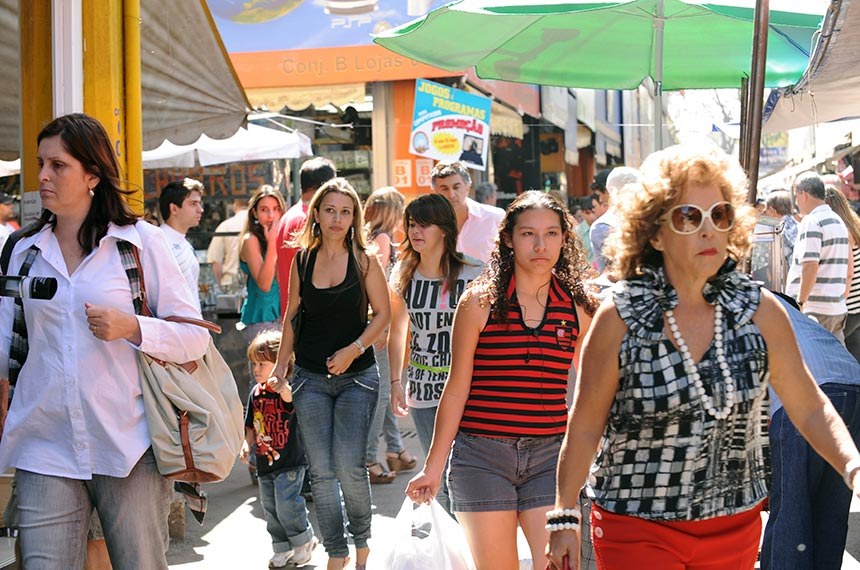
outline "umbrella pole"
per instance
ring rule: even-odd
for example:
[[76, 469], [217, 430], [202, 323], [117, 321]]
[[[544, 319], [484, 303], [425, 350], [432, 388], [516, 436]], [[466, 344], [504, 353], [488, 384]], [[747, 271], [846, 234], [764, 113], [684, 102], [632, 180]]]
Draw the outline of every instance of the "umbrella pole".
[[655, 126], [655, 150], [663, 150], [663, 107], [662, 103], [663, 79], [663, 58], [664, 36], [664, 11], [663, 0], [658, 0], [656, 4], [656, 11], [653, 25], [655, 30], [654, 38], [655, 42], [655, 91], [654, 104]]
[[748, 201], [753, 204], [756, 200], [762, 125], [763, 97], [766, 66], [769, 17], [769, 0], [757, 0], [755, 10], [753, 48], [751, 74], [749, 84], [749, 135], [747, 148], [749, 159], [747, 172], [750, 183]]

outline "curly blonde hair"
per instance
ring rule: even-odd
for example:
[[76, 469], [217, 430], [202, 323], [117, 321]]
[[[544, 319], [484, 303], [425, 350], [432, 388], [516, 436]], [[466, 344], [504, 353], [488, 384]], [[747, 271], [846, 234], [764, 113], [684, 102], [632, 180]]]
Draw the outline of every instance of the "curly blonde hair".
[[585, 286], [586, 274], [588, 267], [582, 244], [574, 230], [576, 223], [565, 205], [550, 194], [533, 190], [523, 192], [510, 204], [499, 227], [499, 237], [490, 259], [480, 276], [470, 284], [470, 289], [481, 297], [482, 301], [491, 304], [491, 316], [499, 322], [507, 323], [509, 308], [508, 287], [514, 272], [514, 252], [504, 241], [512, 236], [519, 215], [526, 211], [536, 209], [546, 209], [555, 212], [559, 217], [561, 228], [564, 235], [564, 242], [558, 259], [552, 271], [556, 277], [572, 296], [574, 301], [585, 308], [588, 315], [593, 315], [597, 307], [597, 301]]
[[714, 145], [676, 145], [650, 155], [640, 167], [642, 178], [635, 191], [627, 192], [624, 202], [616, 205], [619, 224], [606, 241], [607, 257], [612, 260], [611, 271], [614, 279], [627, 279], [640, 275], [643, 266], [663, 266], [662, 253], [653, 248], [651, 241], [660, 229], [662, 217], [673, 207], [680, 204], [683, 191], [691, 184], [716, 184], [725, 200], [735, 207], [735, 223], [728, 233], [728, 255], [738, 261], [748, 252], [756, 218], [754, 209], [745, 204], [747, 192], [747, 178], [739, 163]]

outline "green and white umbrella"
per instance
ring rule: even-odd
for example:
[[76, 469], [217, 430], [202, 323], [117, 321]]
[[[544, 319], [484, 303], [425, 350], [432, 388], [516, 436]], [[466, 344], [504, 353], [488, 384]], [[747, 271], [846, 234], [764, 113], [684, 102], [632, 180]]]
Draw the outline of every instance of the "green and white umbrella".
[[[460, 71], [474, 66], [478, 77], [536, 84], [599, 89], [635, 89], [649, 76], [656, 87], [656, 107], [661, 105], [661, 91], [691, 88], [738, 88], [742, 77], [751, 71], [755, 0], [721, 0], [717, 3], [692, 0], [458, 0], [432, 11], [422, 17], [374, 36], [375, 42], [402, 55], [445, 70]], [[827, 0], [771, 0], [765, 80], [766, 87], [791, 85], [804, 73], [815, 36], [827, 6]]]

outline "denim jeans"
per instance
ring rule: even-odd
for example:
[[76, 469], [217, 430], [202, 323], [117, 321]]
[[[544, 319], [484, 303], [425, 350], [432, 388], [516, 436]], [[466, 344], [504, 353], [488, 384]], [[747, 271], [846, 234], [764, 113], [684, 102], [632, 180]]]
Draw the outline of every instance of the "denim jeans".
[[380, 435], [384, 435], [386, 442], [386, 452], [401, 453], [405, 448], [395, 417], [390, 405], [390, 394], [391, 390], [389, 361], [387, 349], [375, 350], [380, 380], [379, 398], [378, 405], [371, 424], [367, 445], [366, 464], [370, 465], [377, 462], [378, 443]]
[[[848, 527], [848, 517], [852, 494], [839, 474], [815, 452], [789, 420], [784, 409], [780, 408], [773, 416], [770, 428], [770, 441], [773, 471], [773, 483], [770, 495], [770, 513], [761, 550], [761, 569], [766, 570], [837, 570], [841, 568]], [[860, 386], [830, 383], [820, 386], [845, 422], [856, 444], [860, 439]]]
[[[430, 408], [417, 408], [409, 407], [409, 414], [412, 416], [418, 438], [425, 456], [429, 453], [429, 449], [432, 441], [435, 425], [435, 420], [438, 407], [435, 406]], [[450, 513], [450, 502], [447, 483], [448, 461], [446, 461], [446, 465], [436, 499], [445, 510]]]
[[293, 399], [303, 442], [309, 463], [310, 479], [317, 519], [324, 546], [329, 557], [340, 558], [348, 556], [347, 536], [344, 532], [344, 515], [340, 497], [341, 491], [348, 521], [347, 530], [352, 536], [357, 548], [365, 548], [371, 532], [371, 497], [368, 473], [365, 463], [367, 436], [378, 399], [379, 380], [376, 365], [363, 371], [331, 377], [297, 367], [292, 381]]
[[98, 509], [113, 570], [150, 569], [167, 569], [166, 553], [168, 546], [167, 520], [172, 484], [158, 472], [152, 451], [148, 450], [126, 478], [95, 475], [90, 481], [51, 476], [20, 470], [16, 474], [16, 487], [19, 501], [20, 523], [19, 529], [24, 568], [30, 570], [83, 569], [86, 551], [87, 531], [94, 506]]
[[286, 552], [309, 542], [313, 537], [313, 531], [308, 520], [308, 513], [305, 499], [301, 494], [306, 468], [302, 466], [283, 470], [277, 472], [259, 476], [259, 491], [268, 531], [272, 539], [274, 553]]

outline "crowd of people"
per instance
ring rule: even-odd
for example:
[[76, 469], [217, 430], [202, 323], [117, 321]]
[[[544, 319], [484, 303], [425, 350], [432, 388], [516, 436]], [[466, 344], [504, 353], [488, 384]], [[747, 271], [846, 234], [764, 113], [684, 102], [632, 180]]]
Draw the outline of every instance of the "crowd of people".
[[[860, 220], [840, 192], [812, 173], [800, 176], [790, 192], [775, 192], [763, 202], [764, 215], [782, 218], [790, 266], [783, 293], [768, 290], [741, 271], [758, 213], [745, 204], [747, 181], [737, 162], [715, 147], [686, 145], [655, 152], [638, 169], [619, 167], [598, 172], [590, 195], [572, 208], [550, 192], [524, 191], [504, 210], [491, 205], [495, 188], [483, 185], [473, 201], [471, 175], [461, 163], [438, 163], [431, 172], [431, 192], [407, 202], [393, 187], [380, 188], [364, 202], [326, 158], [308, 159], [300, 169], [301, 200], [288, 210], [278, 189], [263, 185], [223, 225], [239, 237], [216, 236], [208, 255], [225, 291], [245, 279], [248, 293], [241, 311], [248, 356], [249, 390], [241, 458], [254, 465], [272, 550], [271, 568], [307, 564], [321, 541], [328, 557], [327, 569], [368, 568], [373, 484], [390, 483], [401, 472], [417, 469], [405, 492], [416, 504], [436, 499], [461, 526], [478, 569], [515, 569], [518, 526], [528, 542], [534, 568], [646, 568], [752, 568], [758, 556], [762, 508], [771, 509], [761, 551], [761, 568], [839, 568], [852, 491], [860, 478]], [[54, 119], [38, 136], [42, 217], [10, 238], [8, 273], [54, 277], [59, 284], [55, 300], [5, 299], [0, 303], [1, 468], [16, 467], [16, 517], [24, 568], [84, 568], [90, 538], [101, 538], [113, 568], [166, 568], [168, 484], [155, 467], [141, 399], [136, 351], [175, 363], [199, 359], [210, 340], [205, 329], [138, 314], [119, 242], [137, 247], [154, 314], [200, 318], [195, 254], [184, 235], [200, 221], [205, 187], [192, 179], [170, 182], [160, 193], [161, 229], [132, 215], [108, 136], [100, 123], [80, 113]], [[425, 459], [423, 465], [406, 451], [397, 421], [411, 415]], [[306, 479], [313, 497], [316, 526], [308, 518]], [[380, 437], [385, 441], [384, 463], [378, 458]]]

